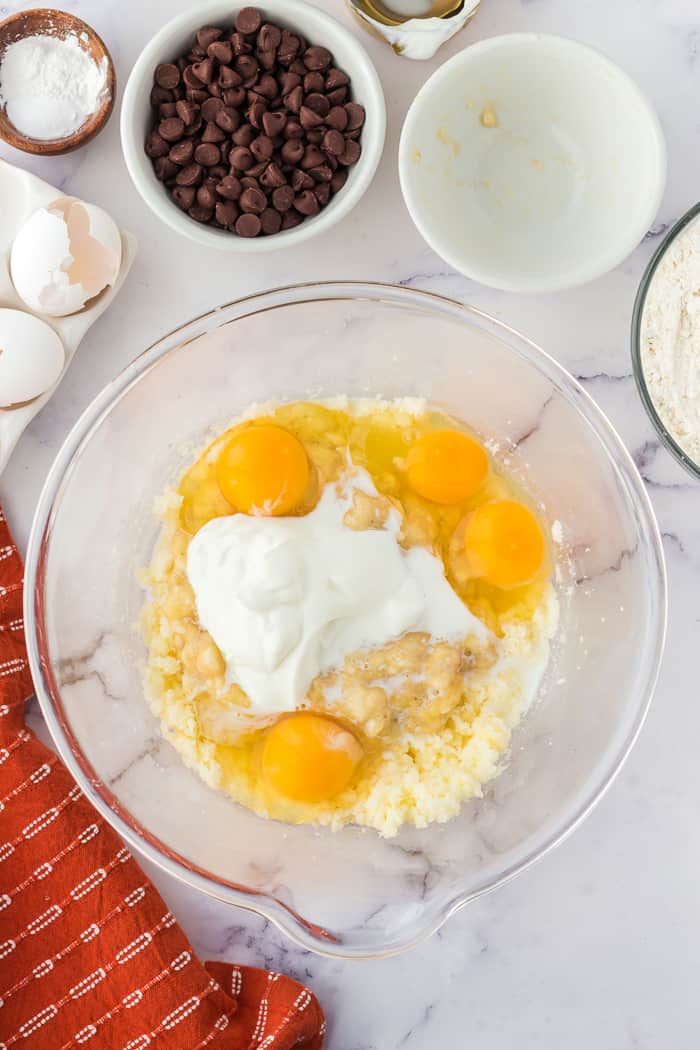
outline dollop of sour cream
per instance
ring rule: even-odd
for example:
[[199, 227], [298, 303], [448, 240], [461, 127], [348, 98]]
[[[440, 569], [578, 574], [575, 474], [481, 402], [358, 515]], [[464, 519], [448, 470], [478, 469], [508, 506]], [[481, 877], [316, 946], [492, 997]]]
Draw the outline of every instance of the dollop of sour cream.
[[239, 514], [213, 519], [194, 536], [188, 548], [187, 575], [194, 592], [200, 625], [208, 632], [226, 660], [228, 680], [236, 683], [247, 693], [252, 705], [251, 714], [271, 714], [294, 710], [303, 704], [310, 684], [319, 673], [342, 666], [345, 656], [360, 649], [381, 647], [409, 631], [429, 632], [435, 639], [458, 641], [471, 634], [483, 638], [487, 628], [471, 613], [448, 583], [441, 560], [424, 548], [403, 549], [397, 541], [402, 521], [397, 511], [390, 512], [384, 528], [356, 532], [342, 520], [353, 502], [354, 488], [375, 496], [377, 490], [365, 470], [350, 472], [340, 483], [327, 485], [316, 508], [304, 517], [256, 517]]

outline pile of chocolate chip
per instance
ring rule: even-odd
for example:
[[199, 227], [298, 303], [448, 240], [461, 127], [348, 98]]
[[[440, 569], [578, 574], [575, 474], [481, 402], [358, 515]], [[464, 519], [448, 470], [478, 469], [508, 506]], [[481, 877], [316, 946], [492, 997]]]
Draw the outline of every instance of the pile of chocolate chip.
[[199, 29], [190, 52], [173, 62], [157, 66], [150, 100], [157, 118], [145, 146], [158, 178], [166, 185], [175, 203], [194, 220], [247, 237], [273, 234], [296, 226], [317, 214], [346, 183], [347, 171], [361, 156], [360, 138], [365, 118], [364, 107], [351, 100], [349, 75], [334, 66], [332, 54], [322, 46], [309, 46], [300, 35], [266, 22], [258, 8], [246, 7], [237, 14], [234, 31], [208, 26]]

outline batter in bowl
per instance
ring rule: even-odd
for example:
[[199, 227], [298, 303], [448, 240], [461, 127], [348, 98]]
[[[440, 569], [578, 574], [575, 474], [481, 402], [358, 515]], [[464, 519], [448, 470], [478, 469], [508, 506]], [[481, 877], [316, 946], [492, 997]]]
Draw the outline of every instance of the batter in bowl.
[[148, 591], [141, 624], [148, 651], [145, 676], [147, 696], [167, 738], [205, 781], [265, 817], [339, 827], [351, 822], [392, 836], [406, 823], [419, 827], [451, 818], [497, 774], [514, 728], [538, 692], [559, 614], [544, 531], [529, 497], [497, 465], [466, 427], [418, 400], [388, 402], [339, 400], [256, 407], [218, 437], [158, 502], [163, 528], [143, 584]]

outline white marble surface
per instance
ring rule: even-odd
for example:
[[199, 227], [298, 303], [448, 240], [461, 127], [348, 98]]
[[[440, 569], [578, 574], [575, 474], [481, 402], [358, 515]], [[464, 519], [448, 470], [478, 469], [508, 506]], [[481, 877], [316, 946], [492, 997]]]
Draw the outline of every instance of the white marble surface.
[[[630, 373], [629, 324], [633, 299], [644, 265], [660, 233], [700, 196], [700, 15], [696, 0], [487, 0], [473, 25], [428, 64], [408, 64], [367, 37], [388, 94], [389, 130], [385, 158], [373, 187], [350, 219], [305, 250], [243, 260], [199, 250], [157, 224], [133, 190], [121, 159], [116, 116], [99, 140], [75, 155], [40, 162], [0, 147], [0, 154], [69, 191], [103, 205], [141, 240], [141, 253], [118, 301], [88, 334], [59, 392], [25, 433], [0, 483], [0, 496], [20, 544], [24, 548], [34, 504], [53, 455], [79, 412], [112, 375], [161, 333], [220, 303], [272, 285], [331, 277], [387, 280], [448, 294], [485, 309], [523, 331], [570, 368], [609, 414], [637, 459], [656, 507], [668, 557], [671, 603], [669, 641], [658, 692], [642, 736], [612, 790], [582, 828], [560, 848], [512, 884], [469, 906], [429, 941], [404, 956], [380, 962], [342, 963], [310, 956], [253, 917], [226, 909], [156, 874], [155, 878], [201, 955], [272, 966], [309, 981], [328, 1011], [330, 1050], [427, 1050], [477, 1045], [479, 1049], [626, 1050], [690, 1049], [697, 1047], [697, 989], [700, 976], [700, 910], [696, 888], [700, 853], [698, 736], [700, 720], [694, 671], [700, 619], [700, 486], [676, 467], [658, 443], [639, 403]], [[547, 297], [516, 297], [479, 287], [450, 271], [423, 243], [408, 220], [400, 195], [394, 160], [402, 117], [419, 84], [443, 58], [466, 43], [493, 34], [527, 28], [575, 36], [604, 50], [639, 81], [659, 110], [668, 139], [670, 167], [668, 188], [657, 223], [646, 241], [619, 270], [581, 290]], [[188, 0], [152, 0], [137, 7], [108, 0], [75, 0], [69, 7], [95, 25], [113, 51], [122, 84], [139, 49], [169, 15], [188, 7]], [[328, 0], [323, 6], [346, 19], [341, 0]], [[0, 16], [27, 5], [0, 3]]]

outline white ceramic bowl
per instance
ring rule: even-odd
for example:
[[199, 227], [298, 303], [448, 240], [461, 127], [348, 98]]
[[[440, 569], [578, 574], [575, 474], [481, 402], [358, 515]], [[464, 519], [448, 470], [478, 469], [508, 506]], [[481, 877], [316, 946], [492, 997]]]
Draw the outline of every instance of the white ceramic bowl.
[[299, 226], [272, 236], [247, 239], [197, 223], [179, 209], [156, 177], [144, 146], [153, 118], [149, 100], [155, 67], [160, 63], [173, 60], [185, 51], [197, 29], [204, 25], [232, 25], [235, 12], [245, 4], [232, 4], [230, 0], [210, 0], [194, 6], [165, 25], [144, 48], [134, 66], [125, 89], [121, 114], [121, 139], [126, 164], [137, 190], [154, 213], [176, 231], [203, 245], [235, 253], [256, 254], [298, 244], [329, 228], [348, 214], [358, 202], [372, 181], [382, 154], [386, 128], [386, 110], [381, 84], [373, 64], [360, 42], [337, 21], [317, 8], [298, 0], [269, 0], [259, 5], [267, 19], [301, 33], [310, 43], [325, 46], [332, 52], [337, 65], [351, 76], [353, 98], [364, 106], [367, 114], [361, 141], [363, 154], [357, 164], [349, 169], [347, 184], [316, 217], [306, 220]]
[[635, 83], [606, 57], [586, 46], [565, 38], [527, 33], [499, 36], [470, 46], [438, 69], [417, 95], [406, 118], [400, 142], [399, 165], [403, 195], [414, 222], [430, 246], [455, 269], [484, 284], [510, 291], [544, 292], [583, 284], [614, 268], [637, 246], [655, 218], [665, 185], [666, 149], [658, 117]]

